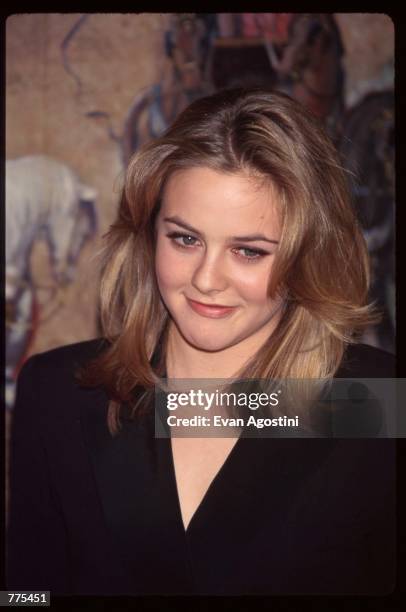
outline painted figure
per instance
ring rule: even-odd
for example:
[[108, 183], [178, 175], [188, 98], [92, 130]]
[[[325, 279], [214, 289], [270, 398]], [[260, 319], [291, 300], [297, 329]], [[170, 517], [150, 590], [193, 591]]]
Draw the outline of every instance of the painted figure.
[[96, 232], [95, 190], [81, 182], [74, 172], [65, 164], [43, 155], [32, 155], [6, 161], [6, 303], [7, 313], [6, 358], [8, 389], [8, 403], [13, 404], [13, 381], [32, 341], [39, 318], [39, 310], [31, 274], [30, 256], [36, 240], [44, 239], [48, 247], [53, 280], [51, 288], [54, 297], [57, 289], [73, 281], [78, 258], [84, 245]]

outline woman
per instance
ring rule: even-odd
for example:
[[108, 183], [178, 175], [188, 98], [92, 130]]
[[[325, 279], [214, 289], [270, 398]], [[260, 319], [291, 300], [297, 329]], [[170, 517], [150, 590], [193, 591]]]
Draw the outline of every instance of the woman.
[[394, 453], [390, 440], [322, 439], [154, 438], [153, 390], [162, 378], [183, 379], [383, 377], [393, 375], [393, 357], [379, 350], [356, 343], [360, 331], [376, 317], [367, 302], [368, 262], [364, 241], [349, 202], [345, 177], [334, 149], [315, 119], [287, 96], [260, 90], [235, 89], [195, 101], [162, 136], [135, 154], [129, 164], [117, 219], [107, 234], [101, 293], [101, 312], [105, 338], [61, 348], [30, 358], [20, 374], [13, 435], [9, 543], [9, 588], [50, 589], [55, 593], [98, 594], [181, 594], [386, 593], [392, 589], [394, 570]]

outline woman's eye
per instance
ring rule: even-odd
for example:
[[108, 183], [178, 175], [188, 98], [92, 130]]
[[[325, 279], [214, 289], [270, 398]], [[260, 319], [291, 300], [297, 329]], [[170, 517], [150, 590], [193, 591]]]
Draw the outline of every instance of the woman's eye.
[[195, 246], [198, 240], [196, 237], [189, 235], [185, 234], [173, 233], [172, 234], [168, 234], [168, 237], [178, 246], [186, 248]]
[[252, 249], [244, 247], [240, 247], [235, 249], [234, 250], [234, 251], [238, 256], [243, 258], [247, 260], [255, 260], [259, 259], [268, 254], [267, 252], [257, 249]]

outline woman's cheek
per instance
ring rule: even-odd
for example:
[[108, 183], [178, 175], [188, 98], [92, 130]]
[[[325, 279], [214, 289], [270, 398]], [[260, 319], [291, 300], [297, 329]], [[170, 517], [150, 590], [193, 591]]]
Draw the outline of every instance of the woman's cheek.
[[156, 273], [159, 285], [167, 287], [174, 287], [185, 278], [185, 262], [183, 257], [174, 249], [169, 246], [169, 249], [165, 244], [165, 248], [157, 248], [156, 259]]
[[268, 271], [266, 274], [262, 271], [248, 271], [244, 274], [239, 274], [236, 278], [235, 285], [240, 295], [244, 297], [248, 301], [262, 301], [267, 299], [267, 290], [269, 278]]

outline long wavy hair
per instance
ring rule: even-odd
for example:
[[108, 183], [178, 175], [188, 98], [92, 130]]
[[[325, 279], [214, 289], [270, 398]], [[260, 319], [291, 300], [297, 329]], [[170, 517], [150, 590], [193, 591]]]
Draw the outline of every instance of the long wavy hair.
[[[285, 297], [284, 311], [278, 326], [264, 345], [247, 362], [238, 374], [243, 378], [332, 378], [339, 367], [346, 345], [357, 340], [361, 331], [378, 318], [368, 301], [369, 263], [367, 248], [351, 202], [347, 177], [334, 146], [316, 119], [299, 104], [286, 95], [261, 89], [238, 89], [223, 91], [196, 101], [186, 108], [163, 135], [143, 147], [132, 156], [127, 169], [117, 218], [105, 236], [100, 297], [100, 316], [104, 335], [108, 342], [106, 348], [80, 372], [79, 379], [83, 385], [104, 387], [110, 399], [108, 422], [111, 433], [117, 432], [120, 422], [120, 405], [126, 404], [141, 410], [140, 397], [146, 397], [165, 370], [166, 334], [169, 316], [160, 297], [154, 272], [155, 224], [167, 178], [176, 170], [197, 167], [204, 167], [227, 173], [247, 173], [272, 183], [279, 195], [282, 234], [269, 281], [269, 297], [282, 293]], [[137, 399], [136, 388], [147, 391]]]

